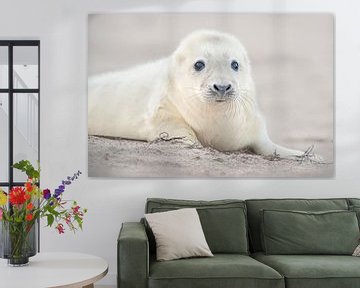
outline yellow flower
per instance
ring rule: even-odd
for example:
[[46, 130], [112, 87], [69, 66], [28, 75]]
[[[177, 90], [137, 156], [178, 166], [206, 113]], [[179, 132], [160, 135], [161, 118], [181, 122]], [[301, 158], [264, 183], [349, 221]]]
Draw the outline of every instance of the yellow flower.
[[5, 193], [0, 189], [0, 206], [3, 206], [7, 204], [7, 197]]

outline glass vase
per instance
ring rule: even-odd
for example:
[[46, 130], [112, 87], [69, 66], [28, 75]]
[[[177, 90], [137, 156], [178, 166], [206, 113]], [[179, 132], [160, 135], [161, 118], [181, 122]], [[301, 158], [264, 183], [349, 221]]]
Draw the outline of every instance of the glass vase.
[[0, 257], [8, 260], [8, 266], [23, 266], [28, 265], [29, 261], [29, 257], [36, 255], [37, 249], [37, 239], [36, 234], [37, 226], [36, 221], [34, 225], [30, 226], [28, 222], [16, 222], [0, 221], [1, 228], [0, 231], [1, 235], [0, 250]]

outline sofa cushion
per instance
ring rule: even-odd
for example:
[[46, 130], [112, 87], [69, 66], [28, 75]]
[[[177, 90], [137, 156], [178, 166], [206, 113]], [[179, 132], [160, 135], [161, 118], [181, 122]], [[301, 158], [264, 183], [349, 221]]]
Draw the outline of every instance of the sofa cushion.
[[[205, 237], [210, 249], [214, 253], [231, 253], [248, 254], [248, 245], [246, 211], [245, 202], [241, 200], [226, 200], [206, 201], [163, 199], [152, 198], [147, 200], [146, 209], [146, 213], [164, 212], [171, 210], [190, 207], [197, 209]], [[148, 230], [150, 242], [153, 242], [151, 233]]]
[[220, 288], [248, 287], [267, 288], [285, 288], [284, 279], [277, 271], [245, 255], [225, 254], [215, 254], [214, 257], [204, 259], [204, 258], [183, 259], [174, 261], [158, 262], [154, 260], [150, 261], [149, 276], [149, 288], [160, 288], [164, 287], [179, 288]]
[[261, 238], [260, 228], [261, 218], [260, 210], [267, 209], [291, 210], [308, 211], [316, 211], [339, 210], [348, 210], [347, 199], [255, 199], [253, 200], [246, 200], [246, 204], [247, 208], [249, 229], [250, 240], [252, 251], [262, 251]]
[[335, 288], [356, 288], [360, 287], [360, 258], [351, 256], [335, 255], [266, 255], [263, 253], [256, 253], [251, 255], [257, 260], [273, 268], [285, 277], [286, 288], [316, 288], [320, 287]]
[[213, 256], [209, 248], [205, 238], [197, 211], [195, 208], [186, 208], [177, 210], [158, 213], [145, 214], [145, 217], [154, 234], [156, 240], [157, 248], [156, 256], [158, 261], [172, 260], [182, 258], [208, 256]]
[[360, 204], [359, 206], [351, 205], [349, 208], [350, 211], [354, 211], [356, 213], [358, 220], [358, 224], [360, 228]]
[[348, 206], [360, 206], [360, 198], [349, 198], [347, 199], [348, 203]]
[[266, 254], [329, 254], [352, 255], [359, 242], [359, 236], [360, 236], [357, 217], [355, 212], [346, 210], [340, 211], [310, 212], [277, 210], [262, 210], [262, 232], [264, 248]]
[[349, 210], [357, 212], [356, 213], [358, 218], [358, 223], [360, 228], [360, 199], [358, 198], [348, 198], [347, 200], [348, 202]]

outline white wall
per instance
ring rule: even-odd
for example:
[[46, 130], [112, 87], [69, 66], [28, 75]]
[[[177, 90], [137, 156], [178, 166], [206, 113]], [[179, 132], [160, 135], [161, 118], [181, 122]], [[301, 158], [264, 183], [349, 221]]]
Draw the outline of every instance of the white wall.
[[[125, 221], [137, 221], [143, 214], [145, 199], [151, 197], [185, 198], [198, 199], [285, 197], [360, 197], [360, 175], [360, 84], [358, 71], [360, 64], [360, 41], [358, 30], [360, 20], [360, 2], [356, 0], [295, 0], [271, 1], [267, 0], [227, 1], [165, 1], [75, 0], [21, 0], [0, 0], [0, 39], [41, 39], [41, 148], [42, 182], [43, 186], [54, 187], [67, 175], [80, 168], [84, 173], [80, 180], [67, 190], [67, 197], [75, 198], [90, 210], [85, 221], [85, 231], [74, 236], [70, 233], [60, 236], [48, 229], [42, 229], [42, 241], [41, 246], [43, 251], [76, 251], [96, 254], [106, 259], [110, 265], [109, 275], [101, 282], [107, 284], [116, 284], [116, 240], [121, 223]], [[265, 179], [261, 180], [249, 179], [230, 180], [200, 179], [196, 180], [108, 179], [88, 179], [87, 174], [87, 98], [86, 94], [87, 70], [87, 12], [117, 12], [124, 11], [174, 11], [303, 12], [328, 12], [336, 14], [336, 177], [327, 180], [311, 179]]]

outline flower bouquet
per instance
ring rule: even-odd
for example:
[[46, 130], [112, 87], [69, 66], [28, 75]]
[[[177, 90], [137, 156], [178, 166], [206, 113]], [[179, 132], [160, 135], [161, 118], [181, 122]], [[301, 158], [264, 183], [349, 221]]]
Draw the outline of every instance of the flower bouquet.
[[74, 200], [70, 202], [63, 199], [63, 193], [67, 187], [80, 176], [81, 172], [79, 171], [68, 177], [55, 189], [53, 193], [48, 189], [41, 190], [38, 186], [40, 178], [40, 168], [35, 169], [28, 160], [23, 160], [13, 165], [13, 167], [20, 170], [26, 174], [28, 178], [23, 187], [12, 187], [7, 195], [0, 187], [0, 224], [1, 228], [0, 249], [0, 257], [8, 259], [8, 264], [16, 266], [28, 264], [29, 257], [36, 255], [36, 240], [35, 225], [39, 218], [46, 218], [47, 226], [54, 227], [60, 235], [65, 232], [66, 226], [71, 231], [82, 229], [83, 219], [86, 209], [82, 209]]

